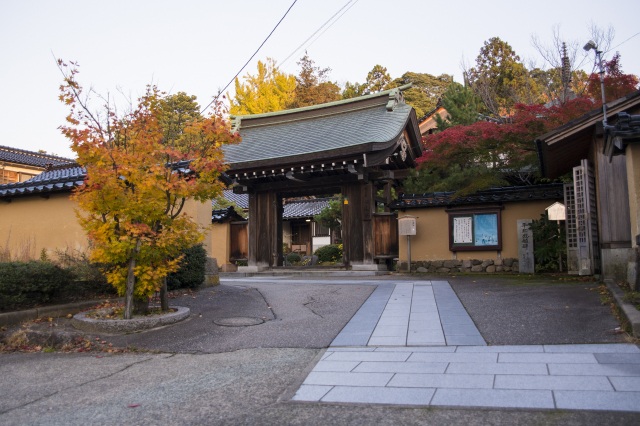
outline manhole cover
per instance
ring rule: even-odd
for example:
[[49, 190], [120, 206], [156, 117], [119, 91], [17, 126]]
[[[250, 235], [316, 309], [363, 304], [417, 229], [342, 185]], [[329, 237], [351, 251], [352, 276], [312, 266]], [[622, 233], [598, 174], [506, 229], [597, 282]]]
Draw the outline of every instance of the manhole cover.
[[263, 319], [252, 317], [232, 317], [228, 318], [223, 318], [212, 321], [217, 325], [232, 327], [240, 327], [258, 325], [264, 323]]

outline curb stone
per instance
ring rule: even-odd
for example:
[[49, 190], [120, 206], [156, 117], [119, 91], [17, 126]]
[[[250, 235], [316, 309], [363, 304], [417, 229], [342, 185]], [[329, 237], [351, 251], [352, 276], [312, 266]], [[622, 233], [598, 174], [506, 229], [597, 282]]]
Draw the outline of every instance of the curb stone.
[[604, 281], [607, 287], [612, 294], [616, 302], [622, 313], [629, 323], [632, 330], [632, 335], [635, 337], [640, 337], [640, 312], [630, 303], [624, 300], [624, 293], [612, 280], [606, 279]]
[[77, 302], [61, 305], [56, 305], [24, 310], [0, 313], [0, 326], [9, 326], [44, 317], [61, 317], [70, 314], [74, 314], [92, 307], [101, 303], [103, 299], [99, 300], [96, 300]]

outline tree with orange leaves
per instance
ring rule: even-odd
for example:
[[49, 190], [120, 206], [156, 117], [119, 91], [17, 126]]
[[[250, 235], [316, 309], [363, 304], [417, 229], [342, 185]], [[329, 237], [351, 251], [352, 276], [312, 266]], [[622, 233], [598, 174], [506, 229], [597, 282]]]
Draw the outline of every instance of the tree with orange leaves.
[[65, 125], [60, 129], [71, 142], [79, 164], [86, 169], [85, 184], [74, 193], [74, 199], [79, 205], [78, 217], [92, 244], [91, 260], [104, 265], [104, 272], [108, 280], [125, 298], [124, 319], [132, 318], [135, 299], [145, 306], [153, 293], [159, 290], [166, 275], [178, 269], [183, 250], [201, 241], [202, 236], [197, 224], [182, 211], [188, 198], [206, 202], [218, 195], [223, 187], [220, 177], [225, 168], [222, 145], [239, 141], [239, 135], [232, 133], [228, 122], [224, 120], [219, 105], [206, 119], [198, 114], [173, 114], [170, 107], [176, 99], [161, 92], [154, 86], [149, 86], [128, 114], [120, 115], [108, 100], [100, 111], [93, 111], [77, 79], [78, 64], [59, 61], [58, 65], [64, 77], [59, 99], [71, 108]]

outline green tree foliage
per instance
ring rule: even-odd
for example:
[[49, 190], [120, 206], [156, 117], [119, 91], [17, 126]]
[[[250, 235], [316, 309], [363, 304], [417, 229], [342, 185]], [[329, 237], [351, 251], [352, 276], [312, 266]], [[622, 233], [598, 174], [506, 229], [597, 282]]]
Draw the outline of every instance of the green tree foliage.
[[339, 86], [335, 83], [329, 80], [330, 68], [321, 68], [315, 65], [315, 63], [306, 53], [297, 63], [301, 68], [299, 75], [295, 77], [296, 84], [293, 98], [287, 104], [287, 108], [296, 108], [315, 105], [335, 101], [341, 99], [340, 90]]
[[442, 131], [449, 127], [460, 125], [469, 125], [478, 121], [478, 116], [481, 109], [481, 101], [472, 89], [466, 86], [453, 82], [447, 88], [443, 94], [441, 100], [441, 105], [447, 112], [447, 117], [443, 119], [439, 116], [435, 117], [438, 126], [438, 130]]
[[205, 278], [207, 255], [206, 251], [201, 244], [185, 249], [183, 259], [178, 270], [172, 273], [167, 276], [167, 285], [169, 290], [184, 288], [197, 288], [204, 282]]
[[349, 99], [361, 96], [365, 94], [366, 88], [365, 84], [346, 82], [344, 88], [342, 92], [342, 99]]
[[319, 262], [331, 263], [338, 262], [342, 261], [343, 254], [342, 245], [333, 244], [320, 247], [314, 253], [318, 258]]
[[292, 75], [286, 74], [280, 71], [273, 59], [267, 58], [266, 62], [258, 61], [257, 70], [257, 74], [254, 75], [248, 74], [244, 77], [244, 82], [240, 84], [240, 80], [236, 77], [235, 84], [235, 96], [230, 102], [230, 114], [235, 115], [240, 115], [257, 114], [278, 111], [285, 109], [294, 102], [296, 94], [296, 78]]
[[546, 214], [541, 214], [540, 220], [535, 220], [531, 223], [530, 227], [533, 233], [534, 243], [534, 248], [535, 268], [536, 272], [558, 272], [562, 270], [566, 270], [566, 234], [564, 224], [558, 225], [557, 221], [550, 221]]
[[483, 102], [486, 113], [498, 118], [511, 115], [514, 107], [517, 103], [533, 104], [540, 101], [541, 90], [534, 79], [530, 78], [529, 74], [526, 68], [510, 45], [499, 38], [494, 37], [484, 43], [476, 60], [476, 65], [464, 73], [469, 85]]
[[328, 202], [327, 206], [318, 214], [314, 216], [314, 221], [318, 222], [323, 226], [332, 230], [340, 228], [342, 217], [342, 201], [339, 199], [333, 199]]
[[375, 93], [386, 90], [392, 87], [391, 85], [392, 81], [391, 77], [388, 72], [386, 67], [376, 64], [368, 74], [366, 78], [365, 87], [364, 89], [365, 93]]
[[401, 77], [396, 79], [391, 83], [390, 87], [397, 87], [412, 83], [412, 87], [404, 91], [403, 94], [406, 102], [414, 108], [418, 117], [422, 117], [426, 114], [435, 109], [439, 99], [442, 99], [447, 89], [453, 82], [453, 76], [446, 74], [436, 76], [426, 73], [405, 72]]

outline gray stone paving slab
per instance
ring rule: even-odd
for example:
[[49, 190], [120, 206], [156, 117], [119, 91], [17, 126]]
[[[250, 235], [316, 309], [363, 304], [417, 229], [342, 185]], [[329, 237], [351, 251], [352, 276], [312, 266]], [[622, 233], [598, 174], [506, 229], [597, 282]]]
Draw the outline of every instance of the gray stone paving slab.
[[406, 337], [371, 337], [368, 342], [368, 345], [377, 346], [402, 346], [406, 345]]
[[640, 353], [638, 346], [631, 344], [610, 344], [591, 344], [569, 345], [544, 345], [544, 351], [550, 353], [625, 353]]
[[373, 352], [377, 350], [377, 348], [373, 347], [360, 347], [355, 346], [351, 347], [341, 347], [331, 348], [323, 355], [327, 356], [331, 355], [334, 352]]
[[616, 391], [631, 391], [640, 392], [640, 377], [610, 377], [608, 378], [614, 387]]
[[398, 387], [442, 388], [451, 388], [464, 389], [468, 388], [479, 389], [490, 389], [493, 387], [494, 375], [476, 375], [454, 374], [416, 374], [396, 373], [387, 386]]
[[456, 352], [456, 346], [424, 346], [422, 347], [398, 347], [394, 348], [384, 347], [373, 348], [377, 352], [416, 352], [439, 353], [451, 353]]
[[613, 392], [591, 391], [555, 391], [554, 394], [557, 408], [564, 409], [608, 410], [625, 411], [638, 411], [640, 406], [640, 392]]
[[332, 361], [322, 360], [314, 367], [313, 371], [326, 372], [348, 372], [354, 370], [360, 363], [360, 361]]
[[640, 376], [640, 365], [636, 364], [626, 365], [628, 364], [549, 364], [548, 366], [550, 375], [563, 375], [612, 376]]
[[446, 337], [446, 341], [448, 345], [487, 345], [483, 338], [479, 335], [475, 336], [463, 335], [450, 335]]
[[320, 385], [343, 386], [372, 386], [384, 387], [389, 381], [393, 377], [393, 373], [354, 373], [332, 372], [316, 372], [312, 371], [307, 377], [303, 384], [308, 385]]
[[640, 349], [634, 344], [620, 344], [488, 346], [454, 291], [446, 281], [433, 281], [427, 284], [416, 282], [397, 283], [371, 295], [373, 301], [359, 311], [340, 334], [343, 347], [336, 347], [336, 340], [304, 382], [293, 400], [445, 406], [552, 409], [557, 408], [626, 411], [640, 411]]
[[551, 409], [555, 408], [552, 392], [539, 390], [507, 390], [485, 389], [437, 389], [430, 405], [451, 406], [483, 407], [518, 408], [542, 408]]
[[486, 353], [490, 352], [495, 353], [524, 352], [529, 353], [544, 352], [544, 349], [542, 345], [523, 345], [521, 346], [461, 346], [457, 347], [456, 352], [481, 352]]
[[440, 362], [430, 363], [424, 363], [414, 362], [408, 363], [386, 362], [361, 362], [353, 370], [353, 372], [376, 372], [399, 373], [444, 373], [449, 363]]
[[501, 353], [498, 358], [498, 362], [505, 363], [513, 362], [522, 363], [539, 363], [560, 364], [564, 363], [577, 364], [594, 364], [598, 362], [593, 354], [583, 353]]
[[294, 400], [307, 401], [318, 401], [330, 391], [334, 386], [316, 385], [305, 385], [303, 384], [298, 390], [292, 399]]
[[389, 361], [402, 362], [407, 360], [412, 354], [405, 352], [397, 352], [359, 351], [355, 352], [344, 351], [334, 352], [324, 359], [335, 361]]
[[498, 354], [492, 353], [414, 353], [406, 360], [409, 362], [464, 362], [468, 363], [473, 362], [482, 362], [486, 363], [491, 362], [496, 362], [498, 358]]
[[322, 399], [323, 402], [371, 403], [386, 404], [421, 405], [427, 405], [431, 399], [435, 391], [434, 389], [414, 389], [392, 388], [368, 388], [364, 387], [360, 388], [352, 387], [340, 386], [334, 388], [325, 395]]
[[406, 336], [407, 332], [407, 326], [386, 326], [388, 325], [382, 326], [378, 325], [373, 332], [372, 336]]
[[446, 371], [451, 374], [499, 374], [506, 375], [510, 374], [523, 375], [529, 374], [542, 375], [548, 375], [547, 364], [533, 364], [529, 363], [525, 364], [511, 363], [463, 363], [457, 362], [450, 364]]
[[640, 364], [640, 353], [636, 354], [628, 353], [596, 353], [594, 355], [599, 364], [619, 364], [621, 363], [626, 364]]
[[499, 389], [523, 389], [556, 390], [590, 390], [613, 391], [613, 387], [607, 378], [603, 376], [558, 376], [536, 375], [496, 375], [494, 388]]

